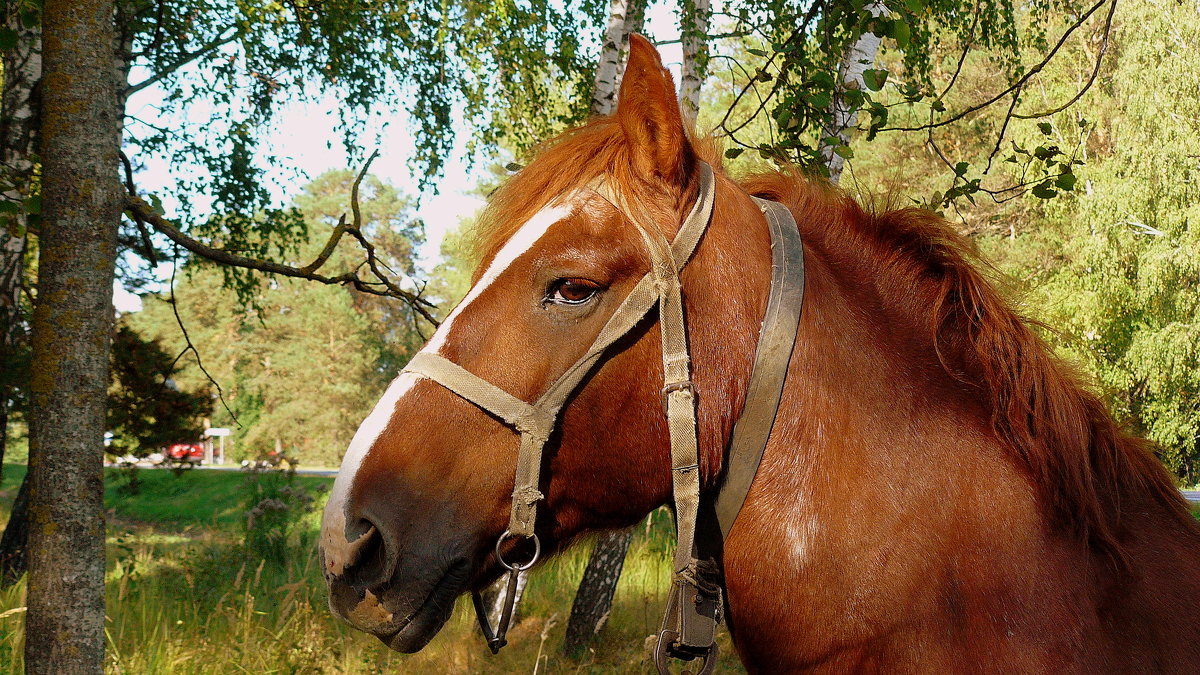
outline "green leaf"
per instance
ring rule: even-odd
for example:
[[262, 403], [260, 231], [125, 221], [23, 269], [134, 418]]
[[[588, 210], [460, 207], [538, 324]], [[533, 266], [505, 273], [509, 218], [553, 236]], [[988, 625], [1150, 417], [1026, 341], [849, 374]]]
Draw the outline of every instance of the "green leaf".
[[902, 20], [897, 20], [893, 23], [892, 30], [892, 36], [895, 40], [899, 48], [904, 48], [909, 45], [911, 38], [911, 32], [907, 23]]
[[1054, 198], [1057, 194], [1049, 181], [1044, 181], [1032, 189], [1032, 192], [1035, 197], [1046, 200]]
[[1042, 122], [1037, 124], [1038, 128], [1042, 134], [1046, 135], [1050, 135], [1052, 132], [1052, 125], [1048, 122]]
[[868, 69], [863, 72], [863, 80], [868, 89], [875, 91], [880, 90], [884, 85], [888, 77], [888, 71], [880, 69]]
[[36, 26], [40, 23], [40, 13], [35, 9], [30, 9], [21, 13], [21, 22], [24, 27], [28, 29], [34, 28]]
[[1062, 173], [1055, 181], [1055, 185], [1064, 191], [1073, 191], [1077, 181], [1077, 176], [1072, 173]]
[[14, 48], [17, 44], [18, 37], [16, 31], [7, 27], [0, 27], [0, 50], [9, 50]]
[[768, 56], [767, 52], [761, 49], [753, 48], [747, 48], [747, 52], [754, 55], [764, 58]]
[[924, 0], [905, 0], [905, 5], [910, 12], [914, 14], [919, 14], [926, 8], [926, 4]]
[[965, 176], [966, 172], [969, 170], [970, 166], [968, 162], [962, 161], [964, 162], [959, 162], [955, 165], [954, 170], [955, 174], [960, 177]]
[[163, 207], [161, 199], [155, 194], [150, 194], [148, 198], [150, 205], [154, 212], [161, 216], [165, 216], [165, 211]]
[[744, 152], [744, 148], [736, 147], [725, 150], [724, 156], [729, 159], [734, 159], [740, 156]]
[[838, 155], [846, 159], [851, 159], [854, 155], [853, 149], [848, 145], [839, 145], [834, 147], [834, 152]]
[[16, 202], [5, 200], [0, 200], [0, 213], [16, 214], [21, 212], [21, 206]]
[[41, 194], [34, 194], [36, 195], [31, 195], [24, 200], [24, 206], [27, 213], [32, 214], [40, 214], [42, 203]]

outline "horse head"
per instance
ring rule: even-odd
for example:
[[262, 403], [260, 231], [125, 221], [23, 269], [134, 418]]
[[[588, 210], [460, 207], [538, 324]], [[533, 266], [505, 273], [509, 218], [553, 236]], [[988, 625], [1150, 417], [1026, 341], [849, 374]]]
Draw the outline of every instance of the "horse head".
[[[702, 167], [681, 119], [672, 81], [651, 44], [635, 35], [616, 113], [565, 135], [494, 195], [485, 216], [482, 261], [471, 290], [441, 325], [421, 353], [455, 365], [516, 401], [535, 402], [586, 354], [606, 325], [650, 270], [654, 259], [645, 227], [668, 240], [696, 204]], [[400, 651], [421, 649], [445, 623], [459, 594], [484, 587], [500, 573], [497, 556], [527, 560], [531, 544], [516, 538], [501, 541], [511, 507], [520, 438], [495, 415], [418, 372], [402, 372], [359, 428], [346, 454], [324, 514], [321, 538], [322, 562], [334, 613]], [[551, 552], [585, 531], [631, 525], [671, 496], [671, 457], [662, 399], [663, 377], [656, 313], [650, 312], [607, 348], [570, 391], [548, 437], [537, 497], [543, 497], [536, 529], [540, 545]], [[707, 273], [698, 268], [715, 267], [717, 253], [705, 246], [683, 280], [689, 286], [688, 309], [707, 323], [725, 323], [720, 341], [693, 334], [697, 359], [709, 366], [697, 371], [697, 389], [723, 390], [748, 373], [748, 359], [732, 355], [752, 348], [756, 328], [729, 332], [730, 323], [749, 326], [765, 300], [765, 289], [746, 286], [762, 269]], [[692, 288], [724, 288], [721, 310], [692, 307]], [[737, 397], [714, 396], [700, 417], [725, 420]], [[714, 219], [736, 207], [758, 213], [744, 192], [715, 206]], [[729, 426], [716, 423], [701, 445], [713, 448]], [[769, 247], [760, 233], [725, 248]], [[711, 473], [708, 452], [702, 461], [705, 476]]]

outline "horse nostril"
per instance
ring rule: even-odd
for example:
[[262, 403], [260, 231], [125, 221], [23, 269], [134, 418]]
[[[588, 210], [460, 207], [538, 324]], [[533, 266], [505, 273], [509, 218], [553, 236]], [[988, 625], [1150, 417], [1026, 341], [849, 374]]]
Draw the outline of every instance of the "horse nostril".
[[355, 586], [368, 587], [378, 586], [390, 578], [393, 566], [389, 559], [389, 547], [379, 528], [368, 519], [360, 519], [347, 527], [347, 535], [350, 540], [347, 549], [342, 574], [347, 582]]

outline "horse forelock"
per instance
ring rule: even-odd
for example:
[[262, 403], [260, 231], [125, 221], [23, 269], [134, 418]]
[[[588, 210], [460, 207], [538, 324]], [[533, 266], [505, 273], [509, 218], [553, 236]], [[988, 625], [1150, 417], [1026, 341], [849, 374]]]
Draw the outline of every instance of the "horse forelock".
[[[655, 188], [637, 176], [629, 159], [630, 145], [615, 118], [602, 117], [564, 133], [537, 147], [533, 161], [512, 176], [489, 197], [488, 204], [471, 233], [471, 257], [480, 262], [475, 271], [476, 278], [504, 244], [523, 223], [553, 200], [590, 184], [604, 175], [616, 189], [637, 202], [647, 204], [654, 202]], [[716, 170], [721, 169], [721, 155], [716, 144], [708, 139], [692, 139], [691, 147], [697, 157], [707, 162]], [[679, 203], [671, 206], [684, 210], [696, 194], [695, 185], [689, 185], [678, 195]], [[654, 222], [666, 226], [679, 223], [673, 214], [651, 214]], [[663, 231], [668, 239], [673, 233]]]

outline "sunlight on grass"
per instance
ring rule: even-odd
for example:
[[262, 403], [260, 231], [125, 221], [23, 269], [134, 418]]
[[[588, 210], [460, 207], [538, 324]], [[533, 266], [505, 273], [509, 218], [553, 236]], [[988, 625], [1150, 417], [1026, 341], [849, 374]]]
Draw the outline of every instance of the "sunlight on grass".
[[[240, 486], [246, 477], [236, 472], [209, 477], [198, 471], [176, 478], [168, 472], [145, 472], [142, 495], [119, 497], [110, 485], [106, 502], [109, 512], [106, 637], [108, 642], [107, 672], [135, 675], [166, 673], [336, 673], [340, 674], [393, 673], [644, 673], [650, 670], [645, 638], [656, 632], [667, 590], [667, 565], [673, 540], [668, 513], [656, 512], [650, 526], [639, 527], [618, 589], [613, 613], [601, 642], [577, 661], [559, 654], [574, 592], [587, 561], [590, 544], [585, 542], [535, 570], [521, 608], [522, 618], [509, 634], [510, 644], [497, 657], [489, 654], [475, 625], [469, 602], [461, 598], [447, 627], [418, 655], [393, 653], [376, 640], [337, 621], [329, 614], [315, 548], [295, 548], [282, 566], [255, 558], [242, 544]], [[0, 674], [22, 673], [24, 582], [0, 592]], [[741, 673], [726, 635], [722, 633], [720, 673]], [[303, 519], [304, 537], [314, 542], [320, 505]], [[7, 466], [0, 512], [8, 513], [11, 472]], [[161, 501], [161, 494], [186, 491], [189, 498]], [[141, 516], [155, 511], [164, 522], [150, 524]], [[199, 514], [186, 512], [196, 504], [206, 504]]]

